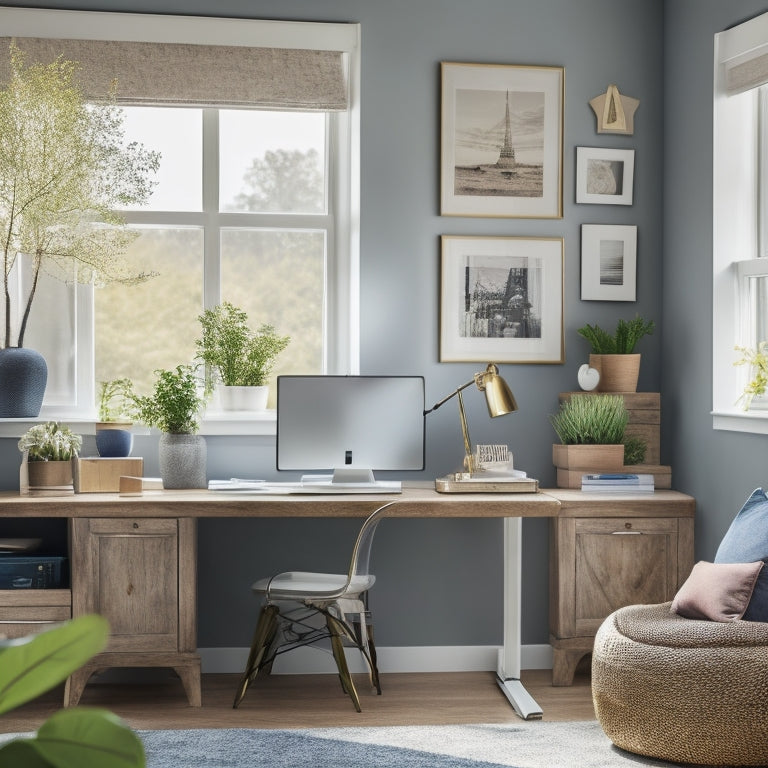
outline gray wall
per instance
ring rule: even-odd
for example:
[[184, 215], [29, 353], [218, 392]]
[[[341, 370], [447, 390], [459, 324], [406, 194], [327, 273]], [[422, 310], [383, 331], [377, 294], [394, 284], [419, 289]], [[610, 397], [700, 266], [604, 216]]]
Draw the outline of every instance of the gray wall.
[[[438, 363], [439, 236], [443, 234], [479, 235], [560, 236], [565, 238], [565, 332], [567, 363], [560, 365], [502, 365], [520, 405], [519, 414], [490, 422], [479, 392], [465, 397], [473, 441], [509, 443], [517, 464], [546, 487], [555, 484], [550, 450], [555, 437], [546, 417], [556, 409], [558, 392], [576, 389], [576, 371], [589, 351], [575, 329], [588, 322], [612, 326], [619, 317], [631, 318], [637, 312], [656, 320], [663, 332], [644, 340], [640, 390], [659, 391], [663, 343], [692, 326], [679, 362], [666, 359], [666, 407], [672, 415], [662, 431], [667, 440], [681, 433], [712, 440], [706, 421], [709, 335], [706, 319], [666, 322], [662, 300], [662, 158], [664, 90], [663, 3], [659, 0], [386, 0], [76, 0], [4, 4], [58, 8], [362, 22], [362, 372], [424, 374], [430, 404], [471, 378], [479, 364]], [[565, 88], [563, 188], [564, 215], [561, 220], [448, 218], [439, 217], [439, 63], [445, 61], [565, 66]], [[380, 645], [500, 644], [501, 635], [502, 524], [498, 521], [393, 520], [382, 524], [374, 550], [374, 566], [379, 579], [372, 601]], [[337, 567], [347, 557], [356, 524], [348, 521], [249, 521], [207, 520], [200, 523], [200, 646], [246, 646], [252, 630], [254, 605], [248, 588], [253, 579], [277, 569]], [[638, 226], [638, 303], [580, 302], [580, 224], [634, 224]], [[574, 205], [575, 149], [578, 145], [636, 149], [634, 206]], [[546, 520], [524, 521], [523, 642], [547, 643], [548, 565]], [[273, 450], [264, 439], [209, 437], [210, 477], [268, 472], [274, 467]], [[432, 480], [460, 464], [461, 438], [456, 407], [448, 406], [428, 418], [427, 469], [419, 478]], [[634, 136], [596, 135], [595, 116], [587, 102], [612, 84], [639, 101]], [[710, 112], [702, 96], [678, 137], [682, 145], [691, 136], [703, 149], [681, 173], [678, 217], [690, 203], [689, 168], [702, 175], [697, 185], [706, 197], [709, 183], [704, 152]], [[706, 312], [709, 259], [706, 237], [695, 250], [693, 235], [675, 239], [700, 263], [700, 273], [680, 272], [702, 288], [684, 299], [699, 312]], [[713, 467], [697, 466], [675, 440], [661, 454], [692, 493]], [[13, 440], [0, 441], [1, 487], [16, 488], [19, 457]], [[701, 387], [694, 415], [674, 377], [691, 382], [692, 355]], [[148, 474], [157, 474], [155, 440], [139, 437], [134, 453], [146, 457]], [[702, 25], [701, 3], [678, 3], [669, 10], [674, 23], [684, 26], [673, 11], [690, 6], [694, 24]], [[704, 203], [697, 215], [703, 231], [709, 214]], [[700, 77], [708, 78], [712, 65], [706, 60]], [[667, 317], [683, 311], [670, 306]], [[673, 264], [681, 256], [670, 249]]]
[[663, 346], [661, 372], [665, 441], [678, 488], [697, 496], [696, 558], [711, 560], [729, 523], [753, 488], [766, 484], [766, 436], [712, 430], [710, 411], [712, 403], [712, 140], [713, 35], [768, 10], [766, 0], [667, 0], [665, 5], [664, 178]]

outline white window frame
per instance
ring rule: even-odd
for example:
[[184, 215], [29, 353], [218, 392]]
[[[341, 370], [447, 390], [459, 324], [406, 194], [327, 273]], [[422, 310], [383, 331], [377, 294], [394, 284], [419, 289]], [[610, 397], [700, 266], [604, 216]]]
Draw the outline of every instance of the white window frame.
[[760, 100], [757, 87], [734, 96], [726, 93], [726, 73], [729, 66], [768, 52], [768, 14], [764, 14], [737, 27], [715, 35], [713, 140], [713, 402], [712, 413], [714, 429], [768, 434], [768, 413], [764, 411], [744, 411], [735, 403], [747, 381], [748, 370], [732, 365], [738, 358], [734, 345], [753, 346], [755, 342], [746, 309], [749, 278], [768, 273], [768, 258], [760, 258], [759, 178], [765, 157], [761, 151], [759, 132]]
[[[0, 26], [5, 36], [118, 40], [219, 45], [239, 45], [343, 51], [348, 62], [349, 110], [331, 115], [329, 121], [330, 145], [333, 155], [329, 160], [336, 168], [328, 193], [334, 220], [329, 228], [326, 312], [327, 334], [326, 373], [359, 374], [360, 357], [359, 317], [360, 143], [360, 25], [352, 23], [299, 22], [125, 13], [0, 8]], [[274, 434], [274, 412], [244, 425], [222, 418], [205, 420], [201, 432], [205, 434]], [[64, 409], [44, 406], [38, 419], [65, 418], [87, 428], [95, 418], [80, 410], [69, 415]], [[81, 382], [94, 381], [92, 353], [90, 361], [77, 360], [76, 369]], [[13, 420], [15, 425], [0, 424], [0, 434], [22, 434], [30, 420]], [[77, 349], [92, 347], [92, 329], [78, 326]], [[87, 292], [82, 306], [83, 291], [78, 291], [80, 317], [89, 315]], [[238, 214], [221, 214], [222, 218], [233, 218]], [[207, 293], [211, 276], [205, 275]]]

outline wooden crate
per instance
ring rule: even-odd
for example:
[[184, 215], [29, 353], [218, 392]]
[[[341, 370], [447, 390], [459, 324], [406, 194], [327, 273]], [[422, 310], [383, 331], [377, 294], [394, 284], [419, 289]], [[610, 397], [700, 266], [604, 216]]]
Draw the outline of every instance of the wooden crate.
[[120, 476], [142, 477], [143, 473], [143, 458], [138, 457], [113, 458], [109, 457], [88, 457], [77, 459], [74, 483], [76, 493], [105, 492], [119, 492]]

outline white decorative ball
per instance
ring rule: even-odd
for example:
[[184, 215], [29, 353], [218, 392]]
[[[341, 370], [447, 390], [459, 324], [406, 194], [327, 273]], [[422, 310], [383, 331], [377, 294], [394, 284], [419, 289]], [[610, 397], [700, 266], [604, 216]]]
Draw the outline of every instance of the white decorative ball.
[[594, 390], [598, 385], [600, 378], [600, 374], [598, 370], [585, 363], [580, 367], [577, 375], [578, 383], [582, 390], [589, 391]]

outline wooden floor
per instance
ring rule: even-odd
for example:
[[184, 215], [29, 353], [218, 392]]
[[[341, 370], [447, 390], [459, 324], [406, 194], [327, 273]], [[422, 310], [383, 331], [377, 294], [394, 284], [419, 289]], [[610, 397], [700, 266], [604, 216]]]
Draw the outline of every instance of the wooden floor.
[[[179, 680], [171, 675], [139, 684], [92, 681], [87, 685], [80, 704], [108, 708], [137, 730], [237, 727], [260, 728], [284, 728], [482, 723], [510, 723], [520, 721], [490, 672], [467, 673], [403, 673], [382, 675], [382, 695], [378, 696], [367, 685], [367, 677], [355, 678], [364, 711], [356, 713], [350, 699], [342, 693], [337, 675], [278, 675], [257, 679], [249, 689], [239, 708], [233, 710], [232, 703], [238, 680], [238, 675], [203, 675], [202, 708], [189, 707]], [[543, 720], [594, 720], [589, 674], [579, 673], [571, 687], [552, 687], [550, 670], [523, 671], [522, 681], [544, 712]], [[62, 706], [64, 688], [60, 687], [29, 703], [0, 717], [0, 732], [12, 733], [36, 730], [43, 721]]]

